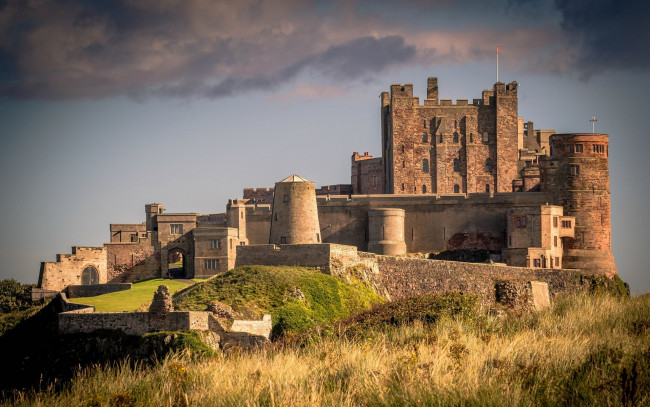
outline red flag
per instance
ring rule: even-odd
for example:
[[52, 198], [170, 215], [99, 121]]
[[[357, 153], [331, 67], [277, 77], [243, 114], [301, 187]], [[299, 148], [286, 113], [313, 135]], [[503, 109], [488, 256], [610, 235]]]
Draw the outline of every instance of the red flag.
[[500, 52], [500, 47], [501, 46], [497, 45], [497, 52]]

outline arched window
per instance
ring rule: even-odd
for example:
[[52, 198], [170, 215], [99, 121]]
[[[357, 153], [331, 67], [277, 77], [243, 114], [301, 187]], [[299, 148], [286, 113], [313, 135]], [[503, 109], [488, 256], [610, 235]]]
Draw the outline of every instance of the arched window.
[[453, 143], [458, 143], [459, 141], [459, 136], [457, 132], [454, 132], [453, 137]]
[[458, 184], [455, 184], [454, 187], [454, 193], [460, 193], [460, 188]]
[[487, 158], [485, 162], [485, 170], [487, 173], [491, 173], [492, 171], [492, 167], [493, 167], [491, 158]]
[[427, 193], [427, 189], [426, 185], [423, 185], [422, 188], [422, 193], [425, 194]]
[[460, 172], [460, 160], [457, 158], [456, 157], [453, 161], [453, 171], [456, 172]]
[[424, 173], [428, 173], [429, 171], [429, 162], [426, 158], [422, 160], [422, 172]]
[[87, 266], [82, 272], [81, 279], [82, 285], [86, 285], [99, 284], [98, 273], [94, 266]]

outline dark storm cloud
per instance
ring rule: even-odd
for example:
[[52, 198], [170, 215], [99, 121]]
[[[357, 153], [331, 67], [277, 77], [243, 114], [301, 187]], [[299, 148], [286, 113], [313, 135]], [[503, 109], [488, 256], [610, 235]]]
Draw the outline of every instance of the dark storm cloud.
[[578, 55], [576, 63], [579, 70], [587, 76], [596, 73], [609, 70], [647, 70], [650, 66], [650, 2], [634, 0], [629, 1], [603, 0], [570, 1], [556, 0], [555, 4], [562, 16], [562, 28], [578, 42]]

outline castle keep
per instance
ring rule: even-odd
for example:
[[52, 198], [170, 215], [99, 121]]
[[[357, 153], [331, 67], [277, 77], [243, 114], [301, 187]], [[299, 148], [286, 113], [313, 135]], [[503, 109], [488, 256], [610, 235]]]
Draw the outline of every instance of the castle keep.
[[[71, 255], [57, 255], [57, 262], [42, 262], [38, 285], [42, 290], [60, 291], [71, 285], [137, 281], [157, 277], [207, 277], [224, 272], [240, 264], [262, 263], [271, 258], [275, 263], [311, 265], [329, 270], [334, 254], [402, 273], [406, 260], [390, 260], [404, 254], [462, 250], [489, 250], [496, 262], [506, 263], [503, 273], [517, 273], [516, 266], [551, 275], [571, 269], [611, 276], [617, 273], [611, 250], [608, 136], [604, 134], [559, 134], [552, 130], [539, 130], [518, 116], [518, 83], [498, 83], [470, 103], [467, 99], [439, 99], [438, 78], [428, 78], [425, 101], [413, 96], [413, 84], [391, 85], [390, 92], [382, 92], [380, 106], [382, 157], [356, 153], [352, 154], [350, 183], [317, 188], [296, 174], [276, 183], [275, 188], [244, 189], [243, 199], [230, 199], [223, 214], [165, 213], [163, 204], [145, 204], [145, 221], [139, 224], [110, 224], [110, 241], [102, 247], [74, 247]], [[490, 270], [466, 263], [455, 263], [459, 272], [495, 274]]]

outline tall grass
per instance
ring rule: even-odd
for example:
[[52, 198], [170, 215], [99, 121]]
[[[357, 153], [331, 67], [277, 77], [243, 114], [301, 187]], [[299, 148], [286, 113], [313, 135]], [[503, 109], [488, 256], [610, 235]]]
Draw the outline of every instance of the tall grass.
[[559, 302], [544, 312], [503, 318], [487, 317], [479, 323], [444, 318], [433, 324], [414, 323], [407, 325], [368, 330], [366, 335], [335, 339], [331, 337], [317, 338], [303, 346], [281, 344], [251, 352], [235, 351], [199, 361], [178, 353], [150, 367], [132, 367], [127, 363], [81, 370], [72, 382], [59, 392], [52, 388], [30, 393], [18, 393], [8, 404], [43, 406], [59, 405], [118, 406], [161, 405], [166, 406], [319, 405], [465, 405], [469, 406], [604, 405], [650, 405], [650, 296], [631, 298], [578, 295]]

